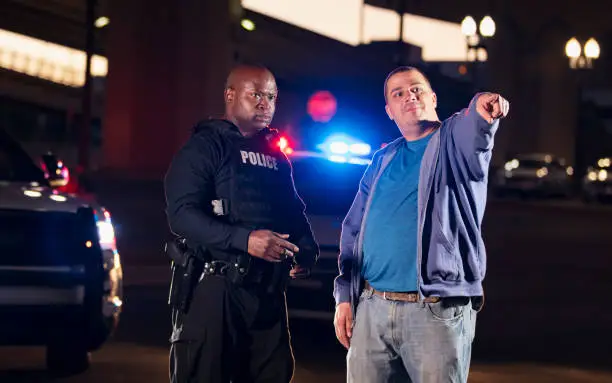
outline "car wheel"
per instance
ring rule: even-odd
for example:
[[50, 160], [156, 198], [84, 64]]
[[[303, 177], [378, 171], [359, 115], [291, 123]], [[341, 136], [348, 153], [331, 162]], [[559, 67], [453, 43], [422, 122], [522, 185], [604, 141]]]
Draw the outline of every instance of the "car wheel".
[[63, 344], [59, 345], [47, 345], [46, 357], [47, 367], [50, 372], [54, 374], [64, 376], [78, 374], [88, 370], [90, 365], [90, 353], [84, 348], [74, 345]]

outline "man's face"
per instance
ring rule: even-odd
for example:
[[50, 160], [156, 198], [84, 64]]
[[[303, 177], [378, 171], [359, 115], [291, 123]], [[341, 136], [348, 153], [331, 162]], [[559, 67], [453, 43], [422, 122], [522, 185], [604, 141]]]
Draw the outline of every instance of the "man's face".
[[407, 125], [416, 124], [422, 121], [437, 121], [438, 117], [436, 112], [437, 98], [426, 79], [419, 71], [413, 70], [397, 73], [388, 79], [386, 90], [386, 98], [387, 104], [385, 109], [390, 119], [394, 120], [399, 127]]
[[262, 130], [270, 124], [273, 118], [275, 111], [275, 105], [277, 97], [277, 88], [274, 78], [269, 72], [263, 71], [254, 71], [247, 74], [239, 81], [230, 88], [226, 90], [226, 102], [228, 105], [229, 117], [234, 119], [242, 131], [250, 132], [254, 132]]

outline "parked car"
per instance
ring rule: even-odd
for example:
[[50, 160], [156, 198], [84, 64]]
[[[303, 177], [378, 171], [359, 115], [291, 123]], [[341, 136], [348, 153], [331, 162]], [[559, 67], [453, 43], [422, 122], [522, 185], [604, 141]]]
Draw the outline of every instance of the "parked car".
[[599, 158], [596, 164], [588, 168], [582, 183], [582, 194], [583, 198], [586, 202], [603, 201], [603, 200], [612, 198], [612, 175], [611, 170], [612, 158], [610, 157]]
[[[112, 333], [118, 323], [123, 301], [121, 260], [117, 247], [110, 212], [90, 198], [86, 200], [75, 194], [58, 191], [57, 187], [66, 186], [62, 179], [64, 164], [50, 178], [15, 140], [0, 128], [0, 345], [46, 345], [47, 366], [51, 371], [66, 373], [79, 372], [89, 368], [90, 352], [101, 347]], [[50, 158], [42, 158], [43, 163]]]
[[506, 162], [503, 167], [497, 169], [493, 179], [493, 183], [492, 188], [496, 195], [501, 196], [505, 196], [511, 194], [517, 194], [523, 197], [530, 196], [560, 196], [569, 197], [572, 193], [572, 183], [573, 167], [566, 165], [565, 160], [549, 153], [526, 153], [517, 155]]

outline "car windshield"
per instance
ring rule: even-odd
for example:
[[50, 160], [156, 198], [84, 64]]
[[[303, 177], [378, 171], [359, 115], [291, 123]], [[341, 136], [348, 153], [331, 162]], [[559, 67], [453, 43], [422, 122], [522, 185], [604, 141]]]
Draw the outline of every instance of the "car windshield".
[[299, 194], [306, 205], [307, 215], [324, 215], [345, 216], [349, 209], [357, 192], [359, 183], [367, 166], [362, 165], [334, 162], [324, 158], [312, 158], [292, 159], [295, 184]]
[[0, 181], [25, 182], [44, 182], [44, 176], [41, 170], [37, 167], [29, 156], [18, 143], [4, 132], [0, 130]]

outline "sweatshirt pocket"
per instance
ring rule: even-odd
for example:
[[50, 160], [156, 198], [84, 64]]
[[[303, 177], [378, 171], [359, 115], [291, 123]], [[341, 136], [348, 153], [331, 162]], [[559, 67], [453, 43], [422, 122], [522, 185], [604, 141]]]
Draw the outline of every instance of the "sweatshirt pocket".
[[433, 233], [430, 249], [428, 256], [428, 269], [432, 280], [456, 281], [461, 280], [460, 259], [455, 247], [452, 242], [450, 242], [438, 225]]

